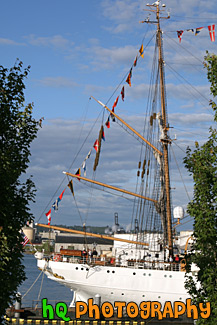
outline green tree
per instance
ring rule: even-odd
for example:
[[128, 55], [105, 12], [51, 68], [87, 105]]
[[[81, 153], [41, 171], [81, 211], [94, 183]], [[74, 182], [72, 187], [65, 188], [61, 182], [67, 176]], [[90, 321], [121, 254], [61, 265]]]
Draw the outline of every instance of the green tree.
[[[192, 273], [187, 273], [186, 287], [192, 298], [195, 304], [209, 301], [211, 304], [211, 316], [207, 319], [199, 319], [197, 324], [217, 324], [217, 133], [216, 129], [210, 127], [209, 132], [209, 138], [203, 145], [199, 146], [198, 142], [195, 143], [195, 147], [193, 151], [189, 148], [187, 150], [187, 155], [184, 160], [185, 166], [193, 177], [194, 185], [193, 199], [188, 205], [188, 212], [190, 216], [194, 217], [194, 223], [193, 244], [191, 252], [187, 256], [187, 270], [190, 271], [190, 267], [194, 262], [199, 269], [196, 279], [190, 275]], [[204, 64], [207, 70], [207, 76], [210, 83], [210, 89], [214, 99], [217, 95], [217, 56], [207, 53]], [[217, 108], [215, 102], [211, 99], [210, 104], [214, 113], [214, 122], [217, 122]]]
[[24, 175], [28, 166], [30, 154], [30, 145], [37, 134], [39, 124], [32, 116], [32, 112], [33, 104], [25, 105], [24, 88], [25, 90], [24, 80], [28, 75], [30, 67], [23, 69], [21, 61], [17, 60], [16, 64], [9, 70], [0, 65], [0, 177], [1, 181], [0, 186], [0, 286], [1, 290], [0, 299], [0, 323], [5, 311], [17, 292], [18, 287], [25, 278], [24, 266], [22, 264], [23, 253], [21, 229], [25, 224], [33, 218], [29, 208], [29, 202], [34, 201], [35, 189], [34, 184], [30, 176], [27, 180]]

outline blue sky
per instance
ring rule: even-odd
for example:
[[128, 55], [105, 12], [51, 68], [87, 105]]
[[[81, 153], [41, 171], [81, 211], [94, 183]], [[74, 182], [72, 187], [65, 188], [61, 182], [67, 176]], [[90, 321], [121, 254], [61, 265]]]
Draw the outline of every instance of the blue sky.
[[[32, 156], [28, 173], [33, 175], [37, 190], [36, 203], [30, 206], [36, 220], [46, 223], [44, 212], [48, 211], [54, 200], [66, 186], [67, 182], [62, 173], [72, 165], [71, 171], [75, 172], [82, 162], [97, 137], [102, 116], [101, 106], [88, 98], [92, 95], [111, 107], [120, 90], [115, 90], [129, 70], [142, 43], [146, 46], [154, 35], [156, 27], [138, 23], [147, 17], [146, 2], [142, 1], [101, 0], [59, 1], [6, 1], [1, 4], [2, 11], [0, 44], [1, 54], [1, 64], [5, 67], [12, 67], [18, 57], [26, 66], [31, 65], [31, 70], [26, 85], [26, 103], [34, 102], [34, 115], [36, 119], [45, 118], [43, 126], [32, 146]], [[217, 11], [212, 1], [188, 0], [177, 1], [167, 0], [166, 4], [172, 18], [162, 23], [163, 30], [168, 109], [170, 125], [174, 127], [171, 131], [171, 138], [178, 136], [174, 150], [190, 195], [192, 195], [192, 183], [183, 167], [182, 160], [187, 145], [193, 145], [195, 140], [205, 141], [209, 126], [212, 122], [212, 114], [208, 104], [210, 96], [204, 68], [202, 63], [206, 50], [216, 53], [216, 42], [212, 43], [206, 26], [217, 23]], [[118, 211], [121, 224], [126, 225], [130, 223], [132, 212], [132, 203], [96, 190], [92, 190], [77, 182], [75, 188], [79, 213], [68, 190], [66, 190], [58, 212], [52, 214], [52, 223], [79, 225], [85, 221], [91, 225], [113, 225], [113, 214]], [[137, 144], [114, 123], [106, 137], [96, 179], [121, 186], [133, 191], [135, 183], [135, 173], [137, 162], [132, 158], [136, 157]], [[142, 120], [147, 97], [154, 45], [152, 41], [145, 52], [145, 59], [140, 59], [133, 75], [131, 88], [126, 88], [126, 100], [118, 106], [118, 113], [139, 131], [143, 128]], [[171, 162], [171, 185], [174, 195], [173, 204], [186, 207], [188, 200], [175, 167], [175, 163]], [[201, 27], [205, 27], [198, 36], [185, 32], [179, 45], [176, 30]], [[90, 135], [81, 150], [79, 150], [89, 131]], [[86, 168], [91, 172], [93, 159]], [[91, 131], [92, 123], [96, 123], [96, 128]], [[96, 119], [101, 112], [100, 118]]]

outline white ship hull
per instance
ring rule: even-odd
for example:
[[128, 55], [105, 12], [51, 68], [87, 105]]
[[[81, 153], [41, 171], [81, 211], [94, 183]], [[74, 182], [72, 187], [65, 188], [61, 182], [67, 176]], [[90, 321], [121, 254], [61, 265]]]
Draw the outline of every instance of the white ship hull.
[[112, 303], [115, 301], [124, 301], [127, 303], [132, 301], [138, 304], [142, 301], [157, 301], [163, 304], [167, 301], [175, 302], [176, 301], [180, 301], [184, 302], [189, 296], [184, 287], [184, 281], [185, 272], [175, 271], [170, 271], [147, 269], [132, 268], [108, 266], [97, 266], [91, 267], [87, 264], [61, 262], [38, 260], [38, 267], [45, 270], [46, 275], [51, 279], [63, 284], [74, 291], [74, 301], [82, 301], [86, 302], [90, 298], [94, 298], [96, 294], [100, 294], [102, 302], [108, 301]]

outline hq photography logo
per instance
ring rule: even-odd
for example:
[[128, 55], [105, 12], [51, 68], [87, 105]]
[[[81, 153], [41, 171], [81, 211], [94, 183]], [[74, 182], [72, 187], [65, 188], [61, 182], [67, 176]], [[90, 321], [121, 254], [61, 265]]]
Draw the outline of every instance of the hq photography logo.
[[[204, 319], [209, 318], [211, 311], [210, 302], [200, 303], [198, 307], [192, 303], [191, 299], [186, 299], [186, 303], [178, 301], [172, 303], [168, 301], [163, 305], [157, 301], [143, 301], [138, 305], [134, 302], [127, 303], [122, 301], [117, 301], [112, 304], [109, 302], [104, 302], [100, 307], [96, 304], [93, 303], [93, 299], [89, 298], [87, 303], [81, 301], [75, 302], [75, 318], [79, 319], [84, 315], [96, 320], [98, 320], [102, 317], [110, 319], [114, 315], [120, 319], [126, 316], [132, 319], [139, 317], [142, 319], [155, 318], [161, 320], [168, 317], [176, 319], [185, 314], [189, 318], [196, 320], [200, 317]], [[68, 315], [68, 306], [63, 302], [58, 302], [54, 307], [47, 303], [47, 299], [45, 297], [42, 301], [42, 316], [47, 319], [52, 320], [57, 316], [64, 321], [70, 321], [71, 319]]]

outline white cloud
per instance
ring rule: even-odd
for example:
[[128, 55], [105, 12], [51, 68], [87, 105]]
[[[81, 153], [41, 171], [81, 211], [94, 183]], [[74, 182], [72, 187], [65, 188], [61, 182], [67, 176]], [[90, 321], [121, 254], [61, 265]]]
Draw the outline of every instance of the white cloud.
[[115, 23], [115, 27], [111, 26], [106, 29], [110, 29], [113, 33], [117, 33], [124, 32], [128, 30], [132, 29], [132, 25], [134, 25], [136, 18], [136, 14], [138, 11], [139, 1], [132, 1], [134, 2], [127, 0], [123, 1], [123, 0], [114, 1], [108, 0], [106, 0], [102, 2], [102, 12], [106, 19], [109, 19]]
[[96, 69], [114, 69], [117, 64], [126, 65], [130, 65], [134, 56], [136, 56], [138, 50], [139, 49], [133, 46], [125, 45], [127, 46], [121, 47], [104, 48], [99, 46], [94, 46], [91, 48], [87, 49], [87, 53], [91, 54], [92, 65], [93, 64], [95, 68]]
[[171, 13], [180, 17], [185, 16], [192, 18], [194, 17], [198, 19], [199, 21], [200, 17], [207, 17], [206, 14], [207, 12], [212, 13], [213, 13], [213, 1], [209, 0], [207, 0], [205, 4], [203, 0], [180, 0], [175, 2], [172, 0], [168, 0], [167, 3], [167, 7], [171, 9]]
[[86, 84], [85, 87], [85, 93], [89, 94], [87, 95], [92, 94], [96, 94], [102, 92], [108, 91], [111, 92], [112, 90], [111, 86], [110, 88], [109, 86], [109, 90], [108, 87], [106, 87], [98, 85], [90, 84]]
[[26, 38], [31, 45], [38, 46], [50, 47], [51, 46], [55, 48], [64, 49], [65, 49], [74, 45], [75, 44], [71, 41], [65, 38], [61, 35], [56, 35], [49, 37], [41, 37], [31, 34], [31, 35], [26, 37]]
[[192, 113], [192, 114], [173, 113], [171, 114], [170, 115], [170, 119], [171, 123], [175, 123], [182, 124], [184, 128], [185, 125], [196, 126], [201, 126], [205, 123], [208, 122], [210, 125], [213, 121], [213, 118], [211, 114], [202, 113], [200, 114], [196, 114]]
[[[210, 0], [207, 0], [205, 4], [203, 0], [168, 0], [166, 3], [166, 10], [164, 15], [167, 16], [167, 12], [169, 9], [171, 17], [169, 30], [177, 31], [177, 21], [178, 23], [178, 30], [183, 29], [200, 27], [207, 24], [207, 19], [209, 23], [215, 23], [216, 18], [210, 19], [216, 14], [213, 10], [214, 3]], [[118, 34], [126, 32], [135, 32], [135, 30], [141, 28], [141, 24], [139, 24], [139, 21], [144, 20], [148, 15], [148, 13], [143, 11], [143, 9], [147, 9], [146, 4], [143, 0], [132, 1], [128, 0], [119, 0], [115, 1], [111, 0], [104, 0], [101, 5], [102, 7], [102, 12], [106, 20], [110, 20], [112, 23], [105, 28], [115, 34]], [[152, 12], [151, 18], [155, 18]], [[212, 17], [208, 20], [207, 17]]]
[[[187, 100], [191, 101], [191, 106], [193, 106], [192, 102], [193, 100], [196, 102], [201, 102], [204, 106], [208, 108], [209, 104], [209, 87], [208, 85], [194, 86], [190, 84], [186, 84], [184, 80], [182, 84], [167, 83], [166, 86], [166, 92], [169, 99], [176, 99]], [[148, 94], [150, 85], [148, 84], [140, 83], [142, 84], [135, 85], [127, 90], [128, 96], [132, 97], [134, 99], [148, 98]], [[189, 103], [185, 104], [189, 106]]]
[[38, 80], [38, 84], [39, 83], [44, 86], [48, 87], [59, 88], [73, 88], [78, 87], [78, 85], [74, 80], [64, 77], [59, 76], [57, 77], [46, 77], [40, 80]]
[[17, 42], [13, 40], [4, 38], [0, 38], [0, 44], [3, 45], [11, 45], [20, 46], [24, 46], [27, 44], [23, 43]]

